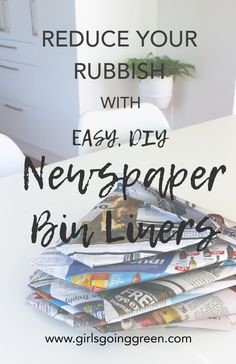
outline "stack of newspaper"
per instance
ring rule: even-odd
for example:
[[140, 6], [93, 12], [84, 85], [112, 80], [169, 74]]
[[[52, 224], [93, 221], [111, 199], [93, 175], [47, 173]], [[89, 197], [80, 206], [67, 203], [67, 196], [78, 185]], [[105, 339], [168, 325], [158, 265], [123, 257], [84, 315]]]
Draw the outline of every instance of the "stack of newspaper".
[[[29, 303], [53, 318], [64, 321], [75, 328], [97, 330], [104, 333], [141, 328], [167, 326], [181, 326], [212, 329], [229, 330], [236, 321], [236, 226], [230, 221], [217, 214], [208, 213], [195, 205], [177, 198], [162, 197], [155, 189], [145, 189], [141, 183], [137, 183], [127, 190], [127, 200], [123, 196], [121, 183], [119, 183], [108, 196], [80, 221], [80, 232], [76, 238], [68, 243], [59, 243], [45, 250], [34, 262], [36, 270], [29, 279], [31, 294], [26, 298]], [[209, 226], [219, 233], [211, 239], [207, 239]], [[91, 237], [89, 246], [84, 248], [85, 236]], [[200, 230], [195, 228], [201, 219], [205, 223]], [[183, 226], [180, 240], [175, 240]], [[190, 220], [194, 220], [195, 224], [186, 223]], [[199, 245], [200, 241], [205, 241], [205, 245]], [[162, 238], [159, 242], [160, 231]]]

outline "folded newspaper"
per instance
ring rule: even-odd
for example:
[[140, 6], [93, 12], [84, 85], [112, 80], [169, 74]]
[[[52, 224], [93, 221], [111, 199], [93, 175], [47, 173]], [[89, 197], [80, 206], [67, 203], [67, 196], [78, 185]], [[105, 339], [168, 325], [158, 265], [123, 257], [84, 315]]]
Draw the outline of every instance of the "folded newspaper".
[[60, 306], [71, 313], [80, 312], [85, 312], [99, 319], [104, 319], [108, 322], [120, 321], [125, 318], [135, 316], [139, 314], [155, 310], [172, 304], [178, 302], [187, 300], [235, 285], [236, 283], [236, 265], [224, 266], [214, 265], [203, 269], [197, 270], [183, 274], [171, 276], [166, 279], [165, 278], [130, 286], [120, 289], [111, 290], [104, 294], [94, 294], [69, 282], [64, 281], [50, 276], [43, 272], [37, 271], [32, 275], [29, 285], [33, 289], [40, 295], [47, 295], [61, 302]]
[[122, 330], [137, 329], [151, 327], [158, 327], [162, 325], [168, 325], [170, 324], [196, 320], [201, 320], [213, 317], [222, 317], [236, 314], [236, 287], [235, 287], [225, 289], [208, 295], [196, 298], [159, 309], [155, 311], [141, 315], [115, 323], [109, 324], [105, 324], [95, 327], [102, 332], [107, 332], [111, 331], [113, 332]]
[[[85, 313], [78, 313], [72, 314], [60, 307], [60, 303], [56, 302], [52, 298], [40, 296], [36, 293], [31, 293], [27, 298], [27, 302], [34, 306], [45, 314], [56, 319], [64, 322], [75, 328], [86, 330], [98, 331], [103, 333], [123, 331], [134, 329], [150, 328], [166, 326], [168, 327], [175, 326], [198, 327], [206, 329], [228, 330], [232, 329], [232, 325], [229, 325], [229, 322], [236, 323], [236, 307], [235, 303], [236, 287], [233, 287], [187, 301], [164, 308], [115, 323], [108, 324], [103, 320], [99, 320]], [[208, 322], [214, 319], [221, 321], [220, 329], [217, 325], [212, 325], [212, 321], [208, 327]]]
[[[34, 262], [37, 270], [30, 276], [29, 285], [32, 291], [26, 301], [49, 316], [67, 323], [82, 330], [97, 330], [101, 332], [114, 332], [122, 330], [166, 326], [177, 326], [224, 330], [231, 329], [236, 319], [236, 302], [235, 298], [236, 276], [236, 224], [217, 214], [210, 213], [186, 201], [175, 198], [162, 198], [155, 189], [145, 189], [139, 182], [127, 189], [127, 200], [124, 200], [122, 193], [122, 184], [118, 183], [109, 196], [95, 207], [92, 211], [79, 222], [78, 227], [80, 233], [77, 238], [67, 243], [58, 242], [53, 248], [46, 249]], [[83, 229], [85, 225], [92, 238], [88, 248], [83, 245]], [[209, 226], [217, 232], [210, 240], [208, 237]], [[112, 234], [112, 242], [107, 241], [107, 226], [109, 218], [109, 234]], [[162, 229], [168, 220], [170, 224], [168, 228]], [[199, 249], [199, 244], [202, 240], [206, 244]], [[200, 220], [202, 222], [201, 229], [197, 229]], [[163, 239], [157, 240], [161, 231]], [[189, 219], [194, 221], [189, 225]], [[155, 243], [152, 247], [151, 241]]]
[[[175, 197], [173, 201], [170, 197], [161, 198], [159, 192], [153, 188], [145, 189], [141, 183], [137, 183], [127, 189], [127, 200], [123, 200], [122, 185], [120, 181], [110, 195], [96, 206], [93, 210], [80, 221], [80, 225], [87, 224], [89, 233], [94, 232], [94, 235], [90, 245], [85, 248], [82, 244], [81, 234], [77, 239], [72, 239], [69, 244], [58, 243], [57, 249], [63, 253], [91, 267], [101, 265], [113, 264], [135, 260], [157, 254], [163, 252], [167, 252], [196, 244], [207, 235], [206, 231], [198, 233], [194, 227], [187, 226], [182, 236], [180, 244], [176, 246], [176, 234], [180, 223], [189, 219], [193, 219], [197, 223], [202, 219], [207, 217], [206, 225], [214, 227], [216, 231], [220, 230], [222, 232], [217, 236], [228, 242], [236, 243], [236, 224], [218, 214], [209, 212], [187, 201]], [[136, 234], [138, 230], [138, 224], [142, 223], [144, 228], [154, 224], [157, 233], [161, 225], [167, 220], [173, 222], [174, 228], [165, 233], [167, 238], [171, 238], [166, 245], [159, 242], [151, 249], [148, 232], [142, 239], [137, 239], [137, 242], [131, 243], [127, 242], [127, 238], [123, 241], [110, 244], [106, 243], [106, 215], [107, 211], [111, 211], [112, 215], [112, 233], [114, 238], [124, 235], [128, 221], [133, 223]]]
[[69, 281], [77, 285], [96, 292], [107, 290], [155, 279], [192, 270], [236, 257], [236, 247], [229, 243], [227, 243], [222, 240], [218, 240], [215, 244], [210, 246], [204, 251], [198, 252], [193, 248], [188, 247], [184, 249], [167, 253], [163, 253], [156, 256], [142, 259], [132, 262], [91, 268], [61, 253], [56, 248], [50, 248], [44, 251], [38, 258], [34, 260], [34, 264], [42, 271], [61, 279]]

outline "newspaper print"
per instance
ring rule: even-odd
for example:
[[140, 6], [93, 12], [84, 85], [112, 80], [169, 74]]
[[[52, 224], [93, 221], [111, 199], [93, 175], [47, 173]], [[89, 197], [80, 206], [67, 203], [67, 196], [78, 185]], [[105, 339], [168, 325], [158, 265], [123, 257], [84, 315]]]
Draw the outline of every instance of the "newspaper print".
[[99, 331], [104, 332], [126, 330], [153, 327], [159, 327], [163, 325], [172, 324], [189, 321], [201, 320], [213, 317], [223, 317], [236, 314], [236, 286], [232, 287], [203, 296], [162, 308], [157, 310], [115, 323], [106, 325], [101, 325], [98, 327]]
[[93, 268], [87, 266], [62, 254], [56, 248], [50, 248], [44, 251], [34, 262], [38, 269], [57, 278], [69, 281], [75, 284], [88, 289], [94, 292], [100, 292], [108, 289], [112, 289], [159, 278], [192, 270], [230, 259], [234, 262], [236, 255], [236, 246], [219, 240], [218, 242], [210, 246], [203, 251], [199, 252], [189, 247], [181, 250], [167, 253], [163, 253], [157, 256], [147, 258], [132, 262], [106, 266], [101, 266]]
[[[130, 317], [178, 302], [184, 301], [190, 299], [232, 286], [236, 284], [236, 277], [231, 275], [236, 272], [236, 266], [222, 267], [215, 266], [204, 270], [202, 269], [177, 276], [172, 276], [167, 280], [163, 279], [144, 283], [134, 286], [129, 286], [121, 291], [117, 290], [107, 291], [108, 293], [94, 298], [90, 292], [74, 285], [69, 282], [62, 281], [62, 286], [59, 280], [49, 276], [39, 271], [36, 271], [29, 285], [40, 295], [43, 295], [44, 298], [49, 296], [55, 305], [57, 300], [60, 307], [73, 314], [81, 312], [87, 313], [101, 320], [106, 319], [107, 322], [115, 322], [125, 318]], [[65, 287], [67, 293], [61, 292], [61, 287]]]
[[96, 326], [99, 326], [100, 321], [85, 313], [77, 312], [69, 312], [66, 306], [67, 311], [62, 307], [62, 303], [58, 300], [56, 300], [50, 296], [35, 292], [31, 292], [26, 299], [27, 302], [34, 307], [48, 316], [55, 319], [63, 322], [73, 327], [73, 328], [77, 328], [84, 331], [96, 331]]
[[[84, 248], [81, 242], [81, 238], [74, 239], [68, 244], [59, 243], [58, 248], [62, 253], [66, 254], [79, 261], [92, 267], [97, 265], [114, 264], [127, 261], [133, 261], [150, 255], [173, 250], [177, 248], [175, 239], [171, 240], [165, 244], [158, 242], [155, 248], [151, 248], [148, 239], [148, 234], [145, 239], [132, 244], [127, 242], [106, 244], [106, 226], [105, 219], [107, 210], [112, 211], [112, 230], [115, 238], [116, 237], [124, 234], [127, 225], [127, 221], [133, 222], [134, 226], [138, 230], [138, 224], [143, 223], [144, 227], [154, 223], [157, 234], [162, 223], [167, 220], [174, 222], [174, 227], [172, 231], [168, 233], [170, 236], [178, 229], [178, 225], [181, 221], [185, 221], [192, 218], [196, 223], [206, 216], [209, 218], [205, 223], [206, 226], [211, 226], [217, 231], [222, 231], [218, 235], [218, 237], [234, 244], [236, 243], [236, 224], [216, 213], [209, 212], [188, 201], [182, 200], [176, 197], [172, 200], [168, 196], [165, 198], [161, 198], [157, 190], [152, 188], [146, 189], [142, 184], [138, 182], [127, 190], [127, 200], [123, 200], [122, 185], [120, 181], [110, 195], [96, 206], [93, 210], [80, 221], [80, 225], [84, 224], [88, 224], [89, 230], [95, 233], [92, 243], [88, 248]], [[189, 246], [197, 243], [206, 235], [206, 231], [199, 234], [194, 228], [188, 228], [184, 233], [179, 248]]]
[[131, 286], [104, 292], [101, 296], [104, 300], [105, 321], [110, 322], [114, 322], [156, 310], [160, 308], [175, 304], [177, 302], [181, 302], [219, 290], [236, 285], [236, 266], [214, 266], [164, 278], [153, 281], [142, 283], [135, 286]]
[[[75, 313], [84, 312], [90, 314], [99, 319], [104, 319], [104, 308], [103, 299], [97, 294], [73, 284], [67, 281], [61, 280], [45, 273], [41, 271], [37, 270], [33, 274], [30, 278], [29, 283], [30, 288], [34, 289], [38, 294], [43, 294], [46, 296], [50, 296], [57, 300], [61, 302], [61, 307], [67, 310], [71, 313]], [[72, 310], [74, 307], [74, 311]]]
[[[161, 309], [129, 319], [119, 322], [110, 324], [106, 324], [104, 321], [95, 319], [88, 315], [84, 314], [80, 314], [72, 315], [54, 304], [35, 293], [31, 293], [27, 298], [28, 303], [29, 303], [47, 315], [61, 321], [63, 321], [73, 327], [79, 328], [83, 330], [89, 330], [94, 329], [104, 333], [146, 328], [150, 328], [174, 325], [177, 325], [183, 323], [188, 327], [199, 327], [196, 323], [200, 321], [200, 328], [203, 324], [203, 320], [207, 320], [208, 325], [206, 328], [212, 328], [209, 324], [208, 319], [224, 318], [228, 317], [231, 323], [235, 322], [236, 308], [235, 293], [236, 295], [236, 287], [233, 287], [198, 298]], [[216, 329], [220, 329], [218, 326]], [[230, 329], [229, 327], [225, 329]]]

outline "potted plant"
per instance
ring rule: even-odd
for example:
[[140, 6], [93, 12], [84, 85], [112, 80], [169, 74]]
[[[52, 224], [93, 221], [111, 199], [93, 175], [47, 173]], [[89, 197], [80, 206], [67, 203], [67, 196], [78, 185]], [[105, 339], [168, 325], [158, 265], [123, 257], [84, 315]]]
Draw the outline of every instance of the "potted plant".
[[[195, 66], [187, 63], [182, 62], [178, 60], [172, 59], [167, 56], [155, 56], [151, 53], [149, 53], [146, 58], [130, 58], [128, 61], [129, 68], [134, 70], [135, 74], [137, 78], [144, 78], [143, 66], [145, 65], [146, 74], [144, 79], [140, 79], [139, 86], [139, 96], [144, 99], [154, 99], [156, 104], [160, 109], [164, 109], [168, 108], [172, 98], [173, 90], [173, 81], [178, 77], [192, 77], [195, 70]], [[164, 70], [164, 78], [161, 78], [160, 74], [157, 76], [153, 75], [153, 69], [161, 69], [162, 66]]]

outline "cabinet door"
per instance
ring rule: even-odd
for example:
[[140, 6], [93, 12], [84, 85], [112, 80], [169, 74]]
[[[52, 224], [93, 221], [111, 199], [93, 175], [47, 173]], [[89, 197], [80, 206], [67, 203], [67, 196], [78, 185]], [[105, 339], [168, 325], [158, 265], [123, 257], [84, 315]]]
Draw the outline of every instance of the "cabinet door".
[[34, 42], [37, 35], [37, 0], [0, 0], [0, 39], [6, 39], [22, 41], [29, 42]]
[[39, 120], [39, 109], [28, 106], [6, 99], [0, 97], [0, 112], [1, 116], [0, 125], [0, 132], [30, 144], [36, 145], [40, 145], [41, 141], [41, 134]]

